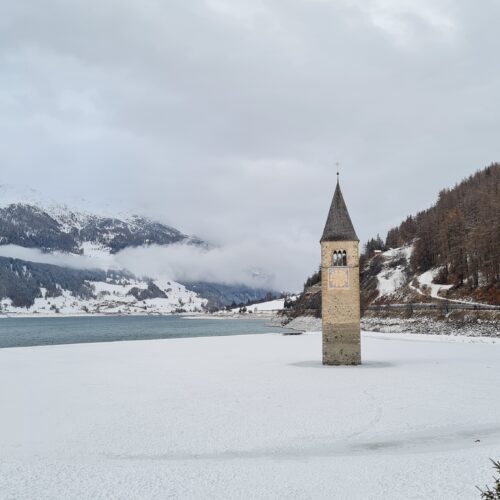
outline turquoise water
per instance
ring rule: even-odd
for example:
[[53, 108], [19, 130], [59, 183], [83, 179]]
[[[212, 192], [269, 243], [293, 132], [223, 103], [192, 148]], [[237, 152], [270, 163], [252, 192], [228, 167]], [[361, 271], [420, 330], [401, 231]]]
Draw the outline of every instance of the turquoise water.
[[87, 316], [85, 317], [30, 318], [0, 318], [0, 348], [30, 346], [132, 340], [182, 338], [208, 336], [221, 336], [255, 334], [286, 331], [280, 328], [266, 326], [266, 320], [256, 319], [191, 319], [180, 316]]

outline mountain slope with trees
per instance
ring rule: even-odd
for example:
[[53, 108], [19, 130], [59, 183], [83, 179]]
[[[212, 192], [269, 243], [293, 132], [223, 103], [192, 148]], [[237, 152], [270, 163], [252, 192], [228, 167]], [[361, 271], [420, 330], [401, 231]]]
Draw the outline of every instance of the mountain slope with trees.
[[420, 274], [439, 266], [440, 271], [434, 282], [454, 285], [456, 290], [460, 289], [465, 294], [472, 294], [475, 298], [500, 303], [500, 163], [495, 163], [471, 176], [450, 189], [443, 189], [439, 194], [436, 204], [414, 216], [410, 216], [397, 227], [388, 231], [385, 248], [394, 248], [413, 243], [414, 247], [411, 259], [411, 271]]

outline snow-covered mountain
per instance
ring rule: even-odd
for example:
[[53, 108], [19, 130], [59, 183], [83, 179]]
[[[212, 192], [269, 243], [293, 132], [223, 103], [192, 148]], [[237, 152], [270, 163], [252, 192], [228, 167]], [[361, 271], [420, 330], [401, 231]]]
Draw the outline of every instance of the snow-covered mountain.
[[[113, 255], [125, 249], [155, 245], [187, 244], [208, 250], [209, 244], [201, 239], [187, 235], [175, 228], [143, 216], [101, 211], [95, 213], [46, 200], [34, 190], [17, 190], [0, 185], [0, 256], [0, 310], [5, 313], [141, 313], [156, 313], [187, 312], [261, 299], [270, 290], [245, 286], [198, 282], [181, 284], [162, 276], [137, 277], [126, 270], [102, 264], [113, 261]], [[26, 255], [26, 249], [43, 252], [36, 258]], [[83, 261], [85, 265], [72, 265], [71, 255], [75, 262]]]
[[196, 245], [207, 245], [202, 240], [187, 235], [172, 227], [146, 217], [113, 210], [107, 207], [91, 211], [88, 202], [79, 199], [79, 204], [86, 208], [75, 208], [44, 197], [38, 191], [25, 188], [21, 189], [0, 184], [0, 245], [13, 244], [25, 247], [38, 248], [45, 251], [59, 251], [90, 255], [96, 251], [115, 253], [125, 248], [156, 244], [161, 245], [183, 242]]
[[126, 248], [153, 244], [162, 245], [183, 242], [199, 245], [205, 244], [202, 240], [185, 235], [176, 229], [153, 220], [135, 215], [125, 218], [108, 217], [69, 210], [55, 212], [39, 206], [23, 203], [14, 203], [0, 208], [0, 245], [12, 244], [30, 248], [38, 248], [44, 251], [58, 251], [88, 255], [96, 251], [115, 253]]

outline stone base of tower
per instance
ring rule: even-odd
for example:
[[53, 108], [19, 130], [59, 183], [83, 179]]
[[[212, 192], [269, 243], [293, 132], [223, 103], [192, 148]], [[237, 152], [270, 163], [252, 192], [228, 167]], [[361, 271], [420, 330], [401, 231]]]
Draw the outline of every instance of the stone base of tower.
[[357, 365], [361, 364], [360, 328], [359, 323], [334, 324], [323, 322], [323, 365]]

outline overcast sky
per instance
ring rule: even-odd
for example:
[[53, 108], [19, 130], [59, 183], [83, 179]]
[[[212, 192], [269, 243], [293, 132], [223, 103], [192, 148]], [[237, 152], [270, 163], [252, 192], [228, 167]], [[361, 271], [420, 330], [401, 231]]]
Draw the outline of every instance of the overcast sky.
[[0, 18], [0, 163], [3, 182], [27, 184], [66, 202], [84, 197], [98, 204], [106, 202], [151, 215], [184, 231], [232, 248], [246, 241], [287, 254], [296, 282], [303, 282], [303, 272], [319, 263], [319, 241], [335, 185], [335, 163], [339, 161], [344, 195], [361, 241], [386, 231], [407, 215], [429, 206], [441, 189], [500, 158], [500, 84], [499, 41], [500, 3], [496, 1], [398, 0], [5, 0]]

